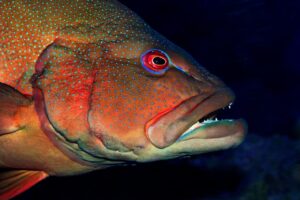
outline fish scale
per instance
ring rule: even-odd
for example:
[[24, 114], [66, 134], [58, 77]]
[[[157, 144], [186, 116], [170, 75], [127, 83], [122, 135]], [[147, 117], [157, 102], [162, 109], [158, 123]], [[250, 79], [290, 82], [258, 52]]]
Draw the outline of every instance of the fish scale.
[[[118, 16], [113, 14], [122, 6], [115, 7], [113, 2], [107, 1], [101, 1], [95, 4], [91, 0], [90, 3], [83, 1], [29, 1], [2, 1], [0, 8], [1, 19], [0, 24], [2, 28], [0, 34], [2, 42], [0, 43], [1, 57], [1, 74], [0, 81], [12, 85], [17, 88], [23, 93], [32, 94], [31, 86], [28, 82], [29, 78], [33, 75], [35, 63], [39, 55], [43, 49], [50, 44], [57, 38], [64, 37], [73, 38], [78, 41], [93, 37], [97, 41], [103, 39], [103, 41], [113, 41], [121, 37], [113, 34], [117, 25], [123, 24], [123, 32], [130, 35], [129, 29], [131, 21], [127, 22], [127, 16], [133, 15], [131, 11], [118, 12]], [[77, 24], [88, 24], [88, 28], [98, 26], [100, 30], [89, 32], [87, 35], [83, 34], [84, 28], [76, 27]], [[84, 36], [84, 38], [78, 37], [78, 31], [81, 37]]]
[[0, 175], [0, 200], [9, 199], [23, 192], [48, 176], [66, 176], [85, 173], [99, 169], [136, 162], [147, 162], [174, 158], [234, 147], [241, 143], [247, 130], [244, 120], [222, 120], [197, 123], [210, 114], [231, 104], [234, 100], [234, 94], [223, 82], [204, 68], [185, 51], [154, 30], [139, 17], [125, 6], [114, 0], [62, 0], [45, 1], [41, 0], [11, 0], [0, 1], [0, 168], [6, 169]]

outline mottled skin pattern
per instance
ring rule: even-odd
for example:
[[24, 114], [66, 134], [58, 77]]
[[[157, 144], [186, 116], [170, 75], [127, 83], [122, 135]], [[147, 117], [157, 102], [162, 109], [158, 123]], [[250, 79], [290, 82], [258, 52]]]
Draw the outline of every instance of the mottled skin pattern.
[[[145, 22], [124, 6], [115, 1], [83, 1], [79, 0], [49, 1], [36, 0], [30, 1], [19, 0], [15, 1], [0, 1], [0, 81], [15, 88], [22, 93], [32, 97], [32, 104], [20, 110], [17, 114], [17, 122], [26, 128], [14, 133], [0, 136], [0, 166], [44, 171], [52, 175], [67, 175], [85, 172], [117, 164], [140, 161], [141, 162], [171, 158], [227, 148], [239, 144], [243, 137], [245, 129], [241, 123], [227, 122], [202, 132], [186, 141], [175, 142], [179, 135], [201, 118], [217, 109], [227, 106], [233, 99], [233, 95], [220, 80], [206, 71], [184, 51], [150, 28]], [[152, 143], [146, 133], [149, 127], [154, 126], [154, 130], [165, 130], [169, 122], [161, 122], [155, 127], [155, 122], [159, 120], [159, 114], [172, 110], [192, 97], [199, 96], [198, 103], [213, 95], [212, 102], [192, 116], [188, 113], [198, 104], [183, 105], [181, 111], [168, 117], [177, 123], [169, 125], [177, 135], [155, 136]], [[167, 53], [173, 65], [163, 75], [151, 74], [141, 66], [140, 56], [149, 49], [159, 49]], [[216, 132], [226, 132], [220, 138]], [[179, 114], [185, 116], [179, 119]]]

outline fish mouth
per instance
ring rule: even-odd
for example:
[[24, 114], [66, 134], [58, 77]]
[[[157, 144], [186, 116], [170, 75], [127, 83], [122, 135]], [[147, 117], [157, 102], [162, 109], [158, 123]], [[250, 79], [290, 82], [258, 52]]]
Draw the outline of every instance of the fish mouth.
[[158, 114], [147, 123], [145, 129], [146, 134], [151, 143], [158, 148], [165, 148], [175, 143], [180, 143], [178, 142], [194, 139], [215, 139], [228, 137], [232, 137], [236, 139], [235, 143], [239, 143], [242, 139], [246, 132], [247, 126], [245, 121], [241, 119], [237, 120], [228, 119], [218, 120], [215, 118], [220, 110], [227, 108], [230, 108], [235, 98], [233, 92], [228, 88], [219, 88], [217, 91], [210, 95], [199, 94], [188, 99], [182, 102], [176, 106], [163, 112]]

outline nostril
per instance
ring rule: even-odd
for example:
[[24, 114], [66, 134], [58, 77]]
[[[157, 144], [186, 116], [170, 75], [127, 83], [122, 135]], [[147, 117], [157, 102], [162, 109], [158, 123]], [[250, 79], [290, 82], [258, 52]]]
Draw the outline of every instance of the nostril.
[[197, 80], [195, 87], [199, 95], [200, 94], [205, 94], [209, 95], [215, 93], [218, 87], [215, 87], [217, 86], [211, 83], [206, 81], [206, 82], [202, 80], [199, 81]]
[[204, 79], [203, 79], [199, 73], [195, 72], [191, 72], [190, 75], [191, 76], [198, 81], [203, 82]]
[[206, 78], [208, 78], [208, 82], [209, 82], [216, 87], [222, 88], [220, 87], [226, 87], [225, 83], [220, 79], [216, 76], [211, 74]]
[[224, 87], [225, 85], [223, 81], [222, 81], [216, 76], [212, 74], [204, 68], [200, 66], [200, 67], [191, 68], [190, 72], [189, 70], [189, 75], [201, 83], [203, 83], [207, 85], [209, 87], [215, 88], [218, 87]]

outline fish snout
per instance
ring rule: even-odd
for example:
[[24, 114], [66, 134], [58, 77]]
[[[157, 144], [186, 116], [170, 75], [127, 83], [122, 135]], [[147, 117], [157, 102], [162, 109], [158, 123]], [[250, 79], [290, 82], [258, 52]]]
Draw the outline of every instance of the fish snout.
[[146, 126], [146, 135], [153, 145], [159, 148], [164, 148], [169, 146], [175, 143], [182, 135], [193, 127], [193, 129], [201, 127], [198, 121], [202, 120], [203, 122], [206, 118], [210, 119], [210, 114], [211, 114], [218, 110], [226, 107], [232, 103], [235, 97], [233, 93], [230, 89], [226, 88], [220, 88], [217, 90], [210, 94], [203, 93], [191, 97], [183, 101], [177, 105], [167, 110], [162, 114], [157, 115], [148, 122]]
[[158, 160], [167, 158], [169, 159], [183, 156], [192, 155], [225, 149], [238, 146], [244, 139], [247, 132], [247, 123], [242, 119], [225, 119], [219, 120], [215, 117], [219, 116], [219, 112], [230, 108], [235, 98], [234, 94], [228, 87], [218, 87], [212, 94], [208, 95], [200, 94], [192, 97], [168, 110], [162, 114], [156, 116], [146, 124], [145, 131], [146, 131], [146, 135], [152, 146], [150, 146], [151, 152], [148, 156], [143, 158], [145, 160]]

